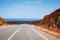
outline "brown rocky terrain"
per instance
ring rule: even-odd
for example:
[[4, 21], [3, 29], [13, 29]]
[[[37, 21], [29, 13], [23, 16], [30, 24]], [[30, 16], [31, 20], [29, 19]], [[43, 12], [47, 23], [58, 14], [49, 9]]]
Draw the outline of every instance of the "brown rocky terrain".
[[0, 19], [0, 27], [7, 26], [9, 25], [1, 16]]
[[[54, 11], [50, 14], [43, 17], [43, 19], [39, 20], [41, 21], [36, 24], [37, 25], [45, 29], [51, 30], [49, 31], [51, 32], [53, 31], [54, 33], [56, 37], [57, 35], [55, 33], [58, 33], [59, 35], [58, 35], [60, 38], [60, 12], [60, 8]], [[50, 33], [52, 34], [53, 34], [53, 33]]]

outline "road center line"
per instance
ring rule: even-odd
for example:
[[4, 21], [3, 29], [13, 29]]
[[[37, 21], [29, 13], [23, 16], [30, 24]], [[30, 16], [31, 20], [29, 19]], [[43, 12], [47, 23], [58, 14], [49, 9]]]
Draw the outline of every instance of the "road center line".
[[21, 27], [17, 28], [17, 29], [8, 39], [8, 40], [12, 40], [10, 39], [23, 27]]
[[45, 37], [40, 33], [36, 30], [34, 28], [30, 27], [30, 28], [42, 37], [46, 40], [49, 40]]

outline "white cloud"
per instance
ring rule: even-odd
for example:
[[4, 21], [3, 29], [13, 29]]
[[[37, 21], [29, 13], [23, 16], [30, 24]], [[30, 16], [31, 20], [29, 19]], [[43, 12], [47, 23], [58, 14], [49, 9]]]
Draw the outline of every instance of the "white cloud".
[[26, 3], [31, 3], [31, 1], [26, 1]]
[[41, 4], [43, 2], [41, 1], [26, 1], [26, 3], [34, 3]]

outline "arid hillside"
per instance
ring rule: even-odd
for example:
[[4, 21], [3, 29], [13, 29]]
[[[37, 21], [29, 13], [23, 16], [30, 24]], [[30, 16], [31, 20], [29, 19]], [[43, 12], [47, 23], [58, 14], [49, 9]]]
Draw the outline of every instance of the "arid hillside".
[[[51, 30], [49, 31], [52, 32], [52, 31], [58, 33], [60, 34], [60, 8], [54, 11], [50, 14], [43, 17], [44, 18], [40, 20], [36, 25], [45, 29]], [[55, 33], [53, 34], [57, 35]], [[59, 36], [60, 38], [60, 35], [58, 35]]]
[[44, 25], [44, 27], [49, 27], [47, 28], [52, 27], [54, 27], [58, 29], [60, 29], [60, 8], [56, 10], [50, 14], [43, 17], [45, 18], [41, 19], [39, 23], [36, 24], [40, 25]]
[[7, 26], [8, 25], [6, 21], [1, 17], [0, 18], [0, 26]]

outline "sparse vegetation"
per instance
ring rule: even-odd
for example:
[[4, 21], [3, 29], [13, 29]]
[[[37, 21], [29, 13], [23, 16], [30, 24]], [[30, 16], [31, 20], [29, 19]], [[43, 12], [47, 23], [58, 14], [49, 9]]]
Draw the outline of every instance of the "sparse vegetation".
[[[36, 24], [37, 25], [38, 23], [38, 26], [42, 27], [51, 31], [52, 31], [56, 32], [60, 34], [60, 8], [56, 10], [55, 11], [48, 15], [44, 16], [44, 18], [40, 20], [41, 21]], [[40, 26], [41, 25], [43, 26]]]

